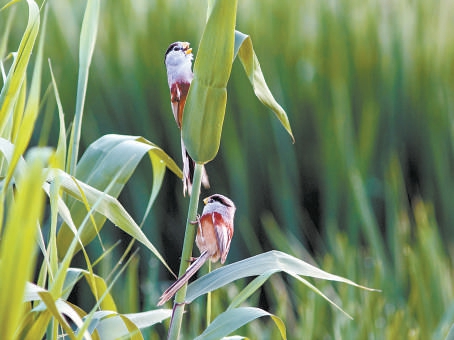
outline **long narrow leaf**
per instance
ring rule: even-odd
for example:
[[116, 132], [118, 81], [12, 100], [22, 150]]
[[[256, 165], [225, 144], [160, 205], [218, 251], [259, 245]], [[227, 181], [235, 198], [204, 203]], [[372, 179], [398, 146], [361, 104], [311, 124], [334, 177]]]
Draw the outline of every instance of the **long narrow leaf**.
[[65, 159], [67, 151], [66, 146], [66, 133], [64, 117], [64, 113], [57, 86], [53, 71], [51, 66], [50, 59], [49, 61], [49, 67], [54, 91], [58, 109], [59, 119], [59, 136], [56, 151], [56, 167], [61, 169], [65, 169]]
[[75, 175], [81, 131], [84, 106], [88, 80], [89, 70], [94, 50], [98, 26], [100, 6], [100, 0], [88, 0], [82, 25], [79, 48], [79, 70], [77, 91], [75, 115], [70, 138], [70, 149], [68, 155], [70, 158], [68, 162], [70, 174]]
[[44, 196], [41, 187], [44, 180], [42, 170], [50, 154], [49, 149], [35, 149], [30, 153], [25, 171], [17, 180], [15, 198], [8, 210], [6, 218], [5, 230], [0, 241], [0, 270], [2, 277], [0, 281], [0, 328], [5, 339], [10, 339], [16, 331], [26, 306], [22, 302], [27, 281], [31, 281], [36, 254], [35, 248], [36, 244], [35, 238], [36, 228], [43, 212]]
[[275, 251], [270, 251], [220, 268], [198, 279], [188, 286], [188, 291], [186, 297], [186, 302], [191, 302], [197, 297], [241, 278], [261, 275], [268, 276], [272, 271], [277, 272], [283, 271], [291, 275], [296, 275], [307, 276], [327, 280], [341, 282], [364, 289], [372, 291], [376, 290], [359, 285], [352, 281], [339, 276], [328, 273], [301, 260], [283, 252]]
[[28, 24], [19, 46], [15, 60], [8, 73], [7, 79], [0, 93], [0, 136], [4, 136], [4, 128], [10, 117], [9, 116], [12, 112], [19, 94], [20, 93], [20, 89], [25, 78], [27, 68], [29, 61], [39, 29], [39, 9], [36, 3], [31, 0], [27, 0], [29, 12]]

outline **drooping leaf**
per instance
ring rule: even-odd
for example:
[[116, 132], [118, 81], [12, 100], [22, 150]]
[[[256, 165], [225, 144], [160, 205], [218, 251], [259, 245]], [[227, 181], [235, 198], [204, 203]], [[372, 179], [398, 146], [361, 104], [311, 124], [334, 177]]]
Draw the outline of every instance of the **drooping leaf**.
[[[167, 167], [181, 178], [181, 171], [175, 163], [161, 148], [141, 137], [135, 136], [111, 135], [105, 135], [89, 146], [79, 162], [77, 169], [77, 178], [82, 182], [100, 191], [105, 190], [110, 185], [108, 195], [116, 199], [144, 156], [149, 155], [154, 170], [153, 187], [151, 198], [155, 199], [163, 178], [163, 168]], [[106, 220], [106, 215], [96, 214], [93, 217], [95, 225], [90, 222], [80, 236], [84, 246], [94, 239]], [[80, 201], [80, 197], [69, 204], [71, 215], [76, 226], [80, 224], [87, 214], [86, 208]], [[58, 233], [57, 242], [60, 250], [64, 253], [75, 236], [65, 223]], [[117, 178], [116, 183], [109, 184], [113, 177]]]
[[254, 51], [252, 41], [249, 36], [238, 31], [235, 31], [235, 57], [238, 56], [243, 66], [249, 80], [258, 99], [265, 105], [271, 109], [289, 134], [294, 142], [294, 138], [286, 112], [284, 110], [275, 99], [268, 87], [261, 69], [259, 61]]
[[[376, 290], [359, 285], [352, 281], [336, 275], [331, 274], [288, 254], [278, 251], [271, 251], [266, 253], [260, 254], [220, 268], [198, 279], [189, 285], [186, 297], [186, 302], [190, 303], [196, 298], [208, 292], [216, 289], [241, 278], [253, 276], [259, 276], [263, 275], [263, 278], [268, 278], [272, 272], [285, 272], [292, 276], [305, 276], [332, 281], [342, 282], [353, 286], [372, 291]], [[260, 278], [257, 283], [247, 287], [245, 293], [239, 294], [242, 298], [252, 294], [254, 290], [258, 289], [264, 281]], [[300, 281], [306, 284], [312, 289], [337, 307], [337, 305], [318, 291], [307, 282], [301, 278]], [[242, 301], [237, 301], [236, 305]]]
[[[74, 322], [76, 326], [81, 327], [84, 321], [79, 317], [78, 313], [74, 310], [64, 301], [60, 299], [54, 300], [51, 293], [45, 291], [39, 293], [41, 300], [48, 310], [56, 320], [58, 320], [60, 326], [63, 328], [70, 339], [77, 340], [71, 327], [66, 320], [65, 316], [70, 318], [72, 322]], [[91, 335], [87, 332], [85, 332], [84, 337], [87, 339], [91, 339]]]
[[[53, 169], [52, 176], [47, 180], [54, 181], [56, 176], [60, 177], [59, 179], [62, 189], [68, 194], [81, 201], [86, 200], [91, 207], [105, 218], [107, 218], [111, 221], [118, 227], [146, 246], [150, 250], [154, 253], [157, 258], [172, 272], [170, 268], [158, 251], [148, 239], [133, 219], [127, 212], [117, 199], [86, 184], [72, 177], [65, 172], [59, 169]], [[69, 228], [66, 236], [72, 243], [75, 236]], [[80, 232], [83, 234], [86, 228]], [[61, 249], [62, 245], [60, 245], [59, 250]], [[57, 242], [61, 240], [58, 238]], [[62, 254], [67, 255], [66, 252]], [[60, 230], [59, 237], [61, 232]]]

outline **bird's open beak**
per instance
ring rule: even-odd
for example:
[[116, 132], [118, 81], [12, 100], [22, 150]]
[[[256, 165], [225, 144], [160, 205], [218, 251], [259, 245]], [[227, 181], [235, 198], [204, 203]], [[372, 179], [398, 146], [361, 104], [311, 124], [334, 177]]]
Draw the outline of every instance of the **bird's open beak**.
[[191, 45], [189, 43], [185, 42], [183, 44], [183, 50], [186, 55], [191, 54], [192, 52], [192, 48], [188, 47]]

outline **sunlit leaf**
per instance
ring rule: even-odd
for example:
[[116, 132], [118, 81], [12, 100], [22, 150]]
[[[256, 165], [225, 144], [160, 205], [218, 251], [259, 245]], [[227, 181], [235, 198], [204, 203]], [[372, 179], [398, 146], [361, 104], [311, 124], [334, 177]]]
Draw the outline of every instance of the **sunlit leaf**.
[[[41, 189], [44, 178], [43, 169], [51, 155], [50, 149], [36, 149], [30, 150], [23, 173], [16, 179], [16, 193], [14, 201], [9, 206], [6, 213], [5, 229], [2, 234], [0, 248], [0, 270], [2, 277], [0, 281], [0, 328], [5, 339], [13, 338], [25, 310], [23, 300], [27, 282], [31, 280], [36, 256], [36, 243], [35, 239], [36, 229], [42, 216], [44, 203], [44, 195]], [[20, 225], [20, 232], [17, 230]]]
[[[61, 170], [57, 169], [53, 169], [52, 175], [49, 179], [49, 181], [53, 181], [57, 175], [58, 176], [63, 190], [68, 194], [77, 199], [80, 200], [86, 199], [92, 208], [93, 207], [99, 213], [112, 222], [118, 227], [146, 246], [150, 250], [154, 253], [157, 258], [172, 272], [170, 268], [158, 251], [148, 239], [133, 219], [127, 212], [117, 199], [86, 184], [77, 180]], [[72, 237], [68, 228], [68, 237], [71, 236], [70, 240], [74, 240], [74, 233]]]
[[10, 118], [20, 92], [20, 89], [25, 78], [26, 73], [29, 61], [39, 29], [39, 9], [36, 3], [31, 0], [27, 0], [29, 12], [28, 24], [20, 43], [15, 60], [8, 73], [6, 81], [0, 93], [0, 136], [4, 136], [4, 129]]
[[[17, 161], [24, 153], [31, 139], [35, 125], [36, 120], [38, 116], [41, 92], [41, 81], [42, 67], [43, 51], [45, 39], [44, 29], [41, 34], [36, 55], [37, 56], [35, 61], [32, 80], [30, 85], [30, 89], [27, 98], [27, 102], [24, 110], [20, 109], [21, 117], [23, 112], [23, 117], [17, 122], [18, 128], [17, 135], [13, 134], [13, 140], [15, 147], [13, 158], [7, 176], [7, 183], [12, 175]], [[36, 19], [35, 26], [36, 31], [39, 31], [40, 22], [39, 15]]]
[[50, 61], [49, 62], [49, 67], [54, 91], [58, 109], [59, 121], [59, 136], [56, 151], [56, 163], [55, 167], [62, 169], [65, 169], [65, 165], [66, 159], [65, 159], [67, 151], [66, 144], [66, 133], [64, 117], [64, 113], [57, 86], [55, 78], [52, 69]]
[[[76, 339], [73, 331], [71, 327], [67, 322], [66, 317], [68, 318], [78, 327], [82, 326], [83, 322], [78, 313], [68, 304], [64, 301], [60, 299], [54, 300], [51, 293], [46, 291], [38, 293], [41, 298], [41, 300], [45, 305], [47, 309], [58, 321], [61, 327], [63, 328], [70, 339]], [[84, 334], [85, 339], [91, 339], [91, 335], [86, 331]]]
[[171, 316], [172, 312], [170, 309], [160, 309], [140, 313], [126, 314], [120, 314], [109, 311], [99, 311], [95, 313], [89, 328], [92, 331], [97, 330], [102, 338], [117, 338], [131, 334], [132, 329], [131, 325], [134, 325], [136, 330], [146, 328], [163, 321]]

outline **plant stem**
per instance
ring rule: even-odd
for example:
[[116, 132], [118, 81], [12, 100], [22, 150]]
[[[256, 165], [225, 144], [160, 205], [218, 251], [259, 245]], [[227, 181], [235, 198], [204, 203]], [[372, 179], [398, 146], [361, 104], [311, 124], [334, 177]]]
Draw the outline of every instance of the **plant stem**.
[[[207, 321], [206, 327], [208, 327], [210, 325], [211, 321], [211, 311], [212, 297], [212, 293], [210, 290], [207, 294], [207, 304], [206, 309], [207, 307], [206, 318], [206, 323]], [[212, 264], [211, 261], [208, 261], [208, 273], [210, 273]]]
[[[179, 278], [183, 275], [189, 266], [197, 227], [193, 223], [197, 218], [197, 211], [199, 199], [202, 173], [202, 165], [196, 163], [194, 173], [192, 189], [188, 211], [184, 241], [181, 258], [179, 273]], [[169, 340], [174, 340], [178, 339], [181, 330], [182, 318], [184, 311], [184, 302], [186, 297], [187, 283], [175, 294], [173, 313], [169, 330], [168, 337]]]

